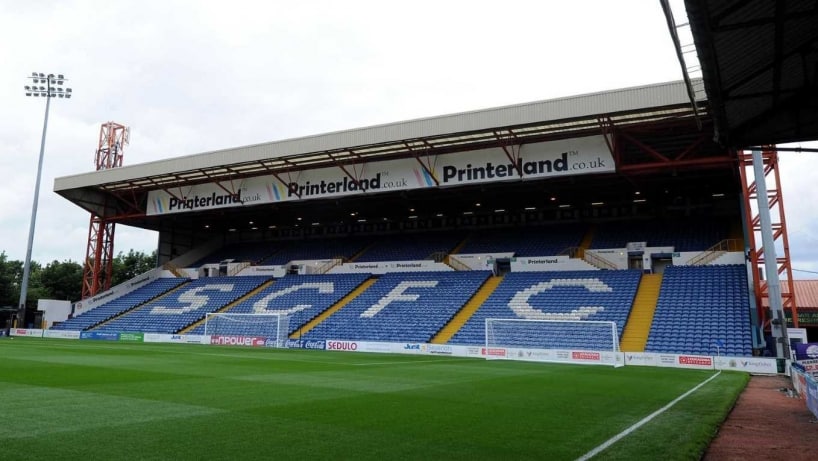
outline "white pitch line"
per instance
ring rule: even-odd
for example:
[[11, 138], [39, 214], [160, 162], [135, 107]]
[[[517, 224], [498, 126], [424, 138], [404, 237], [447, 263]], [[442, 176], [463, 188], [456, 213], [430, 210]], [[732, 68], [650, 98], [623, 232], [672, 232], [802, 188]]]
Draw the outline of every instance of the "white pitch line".
[[587, 461], [623, 438], [649, 422], [657, 416], [668, 410], [680, 401], [696, 391], [703, 386], [720, 375], [721, 371], [718, 372], [658, 410], [649, 415], [608, 440], [580, 457], [575, 461]]

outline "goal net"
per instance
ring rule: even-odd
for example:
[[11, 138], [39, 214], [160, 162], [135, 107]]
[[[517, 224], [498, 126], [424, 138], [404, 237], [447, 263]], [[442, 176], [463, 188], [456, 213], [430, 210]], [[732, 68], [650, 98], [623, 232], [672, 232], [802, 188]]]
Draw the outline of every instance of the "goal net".
[[207, 313], [204, 325], [204, 334], [214, 336], [238, 336], [264, 338], [276, 341], [277, 347], [284, 347], [289, 333], [289, 317], [283, 314], [263, 313]]
[[487, 359], [504, 359], [580, 363], [594, 363], [618, 366], [622, 365], [623, 359], [619, 351], [619, 340], [616, 322], [610, 321], [553, 320], [487, 318], [485, 322], [485, 349], [484, 354]]

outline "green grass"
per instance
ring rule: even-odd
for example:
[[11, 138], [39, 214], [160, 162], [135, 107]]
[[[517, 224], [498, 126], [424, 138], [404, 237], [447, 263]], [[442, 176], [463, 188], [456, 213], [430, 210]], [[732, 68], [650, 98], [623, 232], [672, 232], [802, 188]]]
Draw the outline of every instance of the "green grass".
[[[188, 345], [133, 344], [16, 338], [0, 340], [0, 459], [83, 459], [173, 460], [194, 459], [308, 459], [391, 460], [576, 459], [711, 376], [712, 372], [636, 367], [613, 368], [422, 356], [237, 348]], [[691, 460], [698, 459], [748, 380], [745, 374], [723, 373], [682, 402], [600, 454], [599, 459]]]

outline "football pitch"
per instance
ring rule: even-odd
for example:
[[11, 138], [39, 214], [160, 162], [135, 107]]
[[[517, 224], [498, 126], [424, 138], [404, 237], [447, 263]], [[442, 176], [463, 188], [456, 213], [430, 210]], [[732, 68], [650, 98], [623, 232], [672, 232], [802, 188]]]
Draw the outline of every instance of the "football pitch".
[[[138, 344], [22, 338], [1, 338], [0, 353], [0, 459], [72, 459], [183, 460], [187, 459], [434, 460], [532, 459], [569, 460], [580, 458], [712, 377], [715, 372], [641, 367], [613, 367], [550, 364], [443, 357], [163, 344]], [[749, 378], [745, 374], [723, 372], [599, 453], [593, 459], [695, 460], [702, 454]]]

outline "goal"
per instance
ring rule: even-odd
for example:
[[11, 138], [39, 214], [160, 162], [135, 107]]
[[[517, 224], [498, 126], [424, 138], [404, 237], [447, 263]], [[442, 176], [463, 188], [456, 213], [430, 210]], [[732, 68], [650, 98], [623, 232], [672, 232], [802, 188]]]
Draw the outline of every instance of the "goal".
[[204, 334], [214, 336], [239, 336], [264, 338], [276, 341], [276, 347], [283, 347], [289, 334], [289, 316], [284, 314], [268, 313], [207, 313], [204, 325]]
[[619, 351], [619, 340], [616, 322], [610, 321], [555, 320], [487, 318], [485, 322], [485, 345], [484, 356], [488, 359], [514, 359], [538, 361], [581, 363], [594, 363], [618, 366], [624, 361]]

